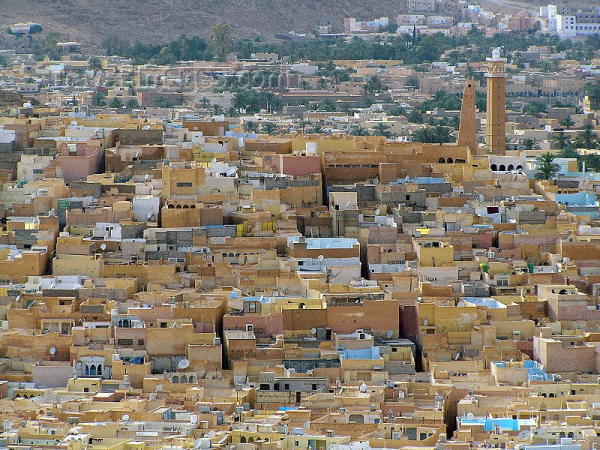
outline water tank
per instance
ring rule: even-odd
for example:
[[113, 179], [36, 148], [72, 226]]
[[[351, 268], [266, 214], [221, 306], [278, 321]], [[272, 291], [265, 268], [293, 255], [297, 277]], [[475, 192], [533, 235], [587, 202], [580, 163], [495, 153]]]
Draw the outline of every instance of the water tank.
[[305, 434], [303, 428], [297, 427], [296, 427], [292, 429], [292, 434], [297, 436]]

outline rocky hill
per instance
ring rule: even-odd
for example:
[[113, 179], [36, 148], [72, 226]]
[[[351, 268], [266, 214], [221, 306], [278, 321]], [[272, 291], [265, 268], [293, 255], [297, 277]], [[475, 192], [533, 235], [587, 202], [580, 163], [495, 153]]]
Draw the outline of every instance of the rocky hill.
[[359, 0], [301, 0], [297, 1], [277, 0], [192, 0], [186, 1], [170, 0], [3, 0], [0, 10], [0, 24], [4, 26], [2, 32], [12, 23], [31, 20], [40, 23], [46, 31], [56, 30], [66, 37], [92, 46], [108, 35], [119, 35], [133, 42], [137, 40], [143, 41], [164, 42], [178, 37], [182, 34], [208, 36], [213, 25], [222, 22], [230, 23], [238, 36], [267, 38], [274, 33], [293, 31], [302, 32], [309, 31], [320, 23], [331, 23], [340, 31], [343, 26], [343, 18], [348, 16], [372, 18], [384, 15], [394, 16], [400, 9], [398, 0], [382, 0], [367, 2]]
[[[294, 0], [124, 0], [2, 0], [0, 10], [0, 45], [10, 38], [4, 31], [12, 23], [23, 21], [40, 22], [46, 31], [58, 31], [67, 39], [81, 41], [86, 47], [97, 48], [104, 37], [117, 34], [133, 43], [137, 40], [156, 43], [169, 41], [184, 34], [204, 36], [208, 35], [213, 25], [222, 22], [231, 24], [237, 37], [268, 38], [275, 33], [291, 31], [308, 32], [318, 24], [331, 23], [337, 31], [343, 30], [343, 17], [355, 17], [363, 20], [386, 16], [392, 18], [405, 11], [406, 0]], [[501, 8], [503, 12], [514, 12], [520, 9], [536, 11], [543, 0], [486, 0], [491, 10]], [[596, 5], [600, 0], [590, 0]]]

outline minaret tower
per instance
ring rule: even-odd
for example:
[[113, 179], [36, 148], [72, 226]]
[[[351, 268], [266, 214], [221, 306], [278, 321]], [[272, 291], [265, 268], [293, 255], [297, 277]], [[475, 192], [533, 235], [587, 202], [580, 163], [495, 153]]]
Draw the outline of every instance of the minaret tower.
[[475, 101], [475, 84], [473, 78], [467, 78], [463, 93], [459, 131], [457, 145], [462, 146], [467, 146], [470, 148], [472, 155], [477, 154], [476, 127], [476, 119], [475, 114], [476, 110]]
[[505, 135], [506, 131], [505, 122], [505, 77], [504, 66], [506, 59], [500, 57], [500, 47], [493, 50], [491, 58], [487, 58], [488, 63], [487, 84], [487, 101], [486, 146], [488, 153], [496, 154], [505, 155]]

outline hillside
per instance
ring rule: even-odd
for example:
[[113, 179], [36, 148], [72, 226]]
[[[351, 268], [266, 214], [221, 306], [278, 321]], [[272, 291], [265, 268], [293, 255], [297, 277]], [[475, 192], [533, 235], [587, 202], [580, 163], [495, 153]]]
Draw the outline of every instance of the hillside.
[[[3, 32], [11, 23], [32, 21], [41, 23], [46, 31], [58, 31], [67, 39], [79, 41], [89, 49], [98, 49], [103, 38], [112, 35], [119, 35], [132, 43], [137, 40], [156, 43], [169, 41], [184, 34], [207, 36], [214, 24], [226, 22], [232, 25], [236, 36], [254, 38], [258, 36], [267, 39], [275, 33], [291, 31], [308, 32], [318, 24], [331, 23], [336, 31], [343, 30], [343, 17], [354, 17], [364, 20], [385, 16], [392, 18], [404, 11], [406, 2], [402, 0], [299, 0], [290, 2], [286, 0], [115, 0], [1, 0], [0, 17], [0, 47], [15, 38]], [[515, 12], [521, 9], [536, 12], [543, 0], [487, 0], [480, 3], [493, 10], [504, 12]], [[589, 4], [589, 0], [578, 0], [574, 3], [582, 2]], [[592, 4], [598, 4], [600, 0], [591, 0]]]
[[300, 32], [309, 31], [319, 23], [333, 23], [339, 30], [343, 25], [343, 18], [349, 16], [368, 18], [397, 14], [399, 1], [395, 0], [382, 0], [375, 2], [366, 2], [359, 0], [313, 0], [292, 2], [281, 0], [206, 0], [202, 1], [157, 0], [3, 0], [0, 10], [0, 23], [5, 29], [9, 24], [21, 21], [35, 21], [41, 23], [46, 31], [57, 30], [66, 37], [92, 46], [107, 36], [113, 34], [119, 35], [131, 41], [165, 42], [184, 34], [206, 36], [214, 24], [225, 21], [234, 27], [236, 35], [246, 37], [268, 37], [274, 33], [294, 30]]

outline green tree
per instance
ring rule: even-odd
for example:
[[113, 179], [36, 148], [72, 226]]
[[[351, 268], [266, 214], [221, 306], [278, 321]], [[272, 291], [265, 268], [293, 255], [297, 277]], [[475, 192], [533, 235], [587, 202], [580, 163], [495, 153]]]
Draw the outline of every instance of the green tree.
[[361, 126], [357, 125], [351, 127], [351, 131], [350, 134], [356, 136], [368, 136], [369, 134], [367, 130]]
[[543, 103], [535, 101], [532, 101], [523, 106], [523, 113], [529, 115], [536, 117], [540, 118], [542, 113], [547, 113], [547, 107]]
[[597, 143], [598, 138], [597, 134], [593, 130], [592, 125], [589, 124], [584, 127], [583, 131], [582, 131], [577, 134], [576, 143], [579, 147], [583, 147], [587, 149], [587, 150], [594, 149], [598, 147], [598, 141]]
[[227, 110], [226, 112], [228, 117], [235, 117], [238, 115], [238, 111], [234, 106], [230, 106]]
[[264, 122], [261, 127], [261, 131], [269, 135], [273, 135], [277, 129], [277, 125], [275, 123], [269, 122]]
[[409, 112], [407, 116], [407, 120], [412, 123], [423, 123], [423, 115], [419, 109], [415, 108]]
[[106, 96], [104, 93], [97, 91], [92, 94], [91, 101], [92, 106], [105, 106], [106, 104], [106, 99], [105, 101]]
[[378, 122], [374, 129], [373, 134], [377, 136], [382, 136], [387, 137], [385, 138], [391, 137], [391, 133], [389, 130], [390, 127], [381, 122], [379, 124]]
[[558, 154], [559, 157], [564, 158], [575, 158], [579, 160], [581, 159], [581, 155], [574, 148], [570, 147], [564, 147], [566, 148], [560, 150]]
[[551, 138], [555, 145], [558, 150], [564, 150], [571, 147], [572, 143], [569, 138], [564, 131], [564, 129], [559, 129], [554, 133], [552, 134]]
[[405, 85], [407, 87], [411, 87], [415, 89], [419, 89], [420, 87], [420, 85], [418, 77], [414, 76], [409, 76], [406, 78]]
[[299, 85], [300, 89], [305, 90], [310, 90], [311, 88], [311, 87], [310, 83], [306, 80], [301, 80], [299, 83]]
[[376, 76], [371, 76], [366, 83], [363, 88], [364, 92], [367, 94], [373, 95], [375, 93], [381, 92], [384, 88], [384, 87], [380, 79]]
[[102, 62], [100, 58], [96, 56], [91, 56], [88, 60], [88, 66], [92, 71], [93, 69], [94, 75], [95, 75], [97, 71], [102, 70]]
[[200, 106], [201, 104], [202, 108], [207, 108], [211, 105], [210, 100], [206, 97], [204, 96], [200, 101]]
[[213, 41], [215, 47], [215, 51], [220, 61], [224, 61], [225, 57], [229, 51], [231, 47], [232, 43], [232, 32], [231, 27], [225, 23], [221, 23], [214, 26], [210, 35], [210, 39]]
[[219, 105], [217, 104], [213, 104], [212, 107], [212, 111], [213, 115], [219, 115], [223, 113], [223, 108]]
[[569, 116], [568, 116], [564, 118], [564, 119], [560, 121], [560, 125], [568, 129], [572, 128], [575, 124], [571, 117]]
[[554, 178], [557, 174], [559, 170], [558, 164], [554, 163], [555, 155], [549, 152], [546, 152], [536, 157], [535, 163], [537, 167], [536, 171], [534, 175], [535, 179], [542, 180], [548, 180]]
[[110, 56], [114, 55], [127, 56], [131, 54], [131, 49], [128, 42], [116, 35], [110, 35], [102, 41], [101, 45], [105, 50], [107, 55]]
[[412, 141], [416, 142], [429, 143], [435, 143], [435, 133], [432, 127], [428, 126], [424, 126], [413, 131], [411, 135]]
[[170, 99], [164, 96], [160, 95], [155, 99], [154, 105], [155, 107], [162, 108], [169, 108], [173, 107], [173, 105]]
[[321, 77], [317, 82], [317, 89], [322, 90], [326, 89], [328, 84], [326, 79], [323, 77]]
[[319, 104], [317, 108], [318, 110], [328, 112], [334, 112], [336, 111], [336, 107], [333, 101], [329, 98], [324, 98]]
[[303, 135], [305, 132], [305, 127], [312, 124], [312, 122], [308, 120], [302, 120], [300, 121], [300, 125]]
[[244, 128], [246, 132], [252, 133], [256, 133], [258, 131], [258, 127], [256, 123], [252, 121], [246, 121], [244, 124]]
[[600, 103], [600, 80], [595, 80], [595, 81], [587, 83], [584, 87], [584, 89], [587, 95], [591, 101], [597, 104]]
[[122, 100], [118, 97], [115, 96], [110, 100], [109, 105], [111, 108], [118, 109], [122, 107], [123, 105], [123, 104]]
[[435, 140], [434, 142], [442, 144], [451, 142], [453, 139], [452, 133], [450, 127], [439, 125], [437, 125], [434, 130], [435, 136]]
[[323, 133], [323, 129], [321, 125], [317, 124], [315, 124], [309, 131], [309, 133], [314, 134], [318, 134]]
[[58, 59], [57, 44], [59, 42], [62, 40], [61, 34], [55, 31], [48, 33], [44, 41], [43, 52], [51, 58], [54, 59]]
[[532, 150], [539, 149], [540, 147], [536, 139], [534, 138], [526, 138], [521, 141], [522, 144], [525, 150]]
[[126, 103], [126, 107], [130, 109], [134, 109], [139, 108], [139, 103], [137, 99], [135, 98], [129, 98]]

